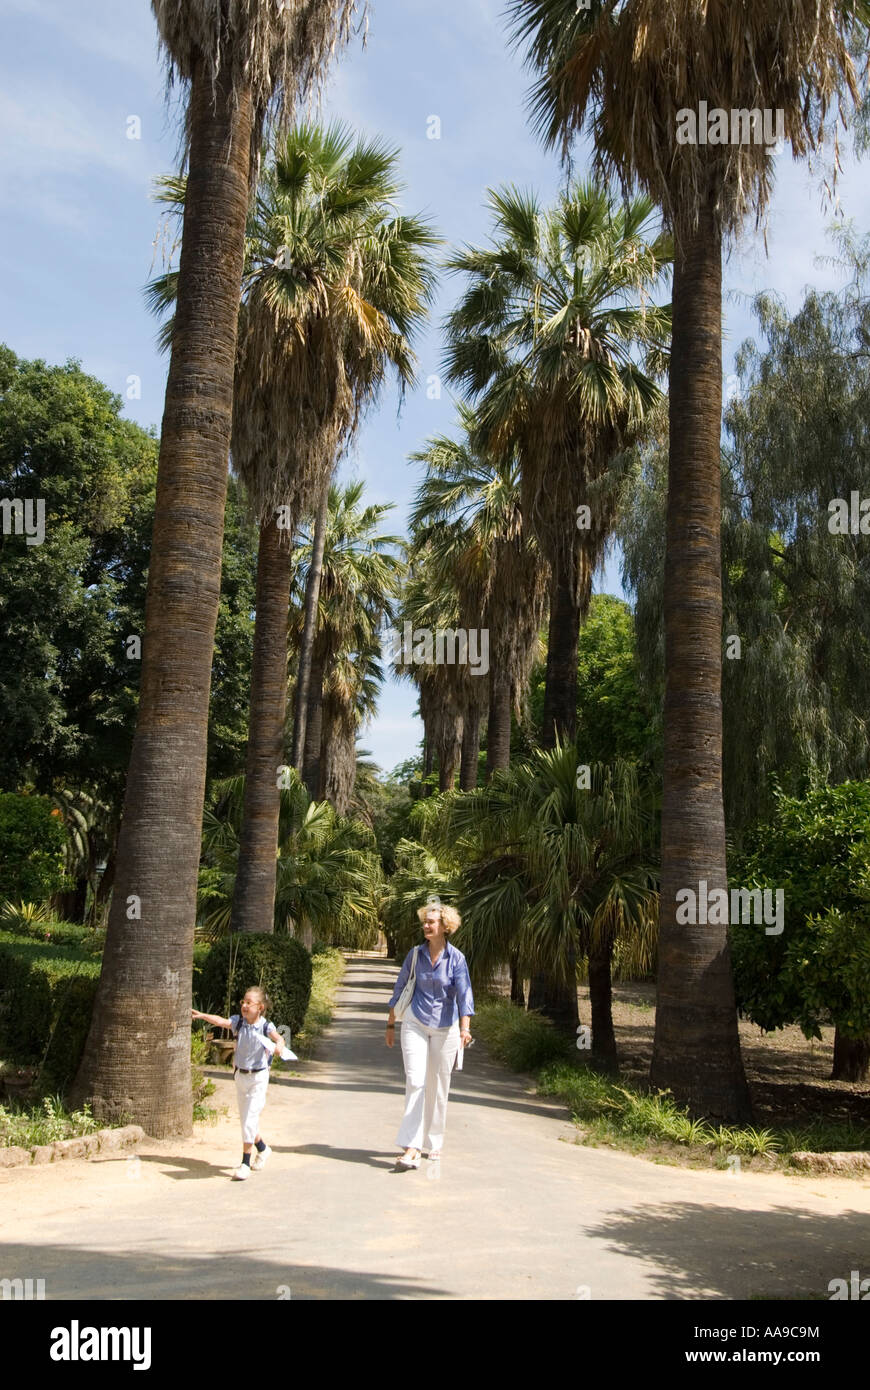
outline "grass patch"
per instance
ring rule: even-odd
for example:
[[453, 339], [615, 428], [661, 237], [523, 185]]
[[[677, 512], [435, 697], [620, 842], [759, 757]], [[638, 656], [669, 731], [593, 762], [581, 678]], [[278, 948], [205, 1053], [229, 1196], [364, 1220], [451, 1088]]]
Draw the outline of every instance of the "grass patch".
[[332, 947], [317, 952], [312, 957], [312, 979], [311, 994], [302, 1027], [292, 1038], [291, 1048], [301, 1058], [310, 1057], [317, 1041], [328, 1026], [333, 1016], [335, 995], [345, 973], [346, 961], [340, 950]]
[[535, 1011], [527, 1012], [506, 1000], [485, 999], [479, 1002], [473, 1021], [474, 1032], [484, 1041], [489, 1051], [499, 1062], [516, 1071], [536, 1071], [544, 1065], [558, 1060], [565, 1061], [571, 1054], [571, 1041], [556, 1031], [550, 1021]]
[[827, 1151], [854, 1151], [870, 1147], [870, 1130], [847, 1123], [818, 1122], [796, 1130], [759, 1129], [751, 1127], [713, 1126], [702, 1120], [694, 1120], [666, 1093], [645, 1091], [614, 1080], [586, 1068], [562, 1062], [545, 1066], [538, 1079], [538, 1093], [560, 1099], [571, 1110], [574, 1121], [585, 1129], [584, 1142], [610, 1144], [639, 1152], [653, 1143], [677, 1146], [714, 1158], [717, 1166], [725, 1169], [733, 1156], [773, 1158], [778, 1166], [789, 1167], [789, 1155], [796, 1150]]
[[70, 1111], [65, 1109], [60, 1098], [47, 1096], [34, 1106], [0, 1105], [0, 1147], [20, 1146], [25, 1149], [66, 1139], [82, 1137], [93, 1133], [102, 1127], [93, 1117], [88, 1106], [80, 1110]]

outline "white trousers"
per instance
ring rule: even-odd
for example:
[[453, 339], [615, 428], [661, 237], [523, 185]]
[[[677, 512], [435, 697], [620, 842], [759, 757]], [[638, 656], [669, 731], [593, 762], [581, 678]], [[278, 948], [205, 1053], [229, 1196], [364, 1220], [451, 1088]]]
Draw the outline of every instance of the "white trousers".
[[243, 1142], [253, 1144], [259, 1131], [259, 1122], [266, 1100], [266, 1094], [269, 1078], [269, 1067], [264, 1067], [261, 1071], [245, 1074], [238, 1072], [234, 1075], [241, 1122]]
[[401, 1043], [406, 1077], [405, 1110], [396, 1141], [400, 1147], [440, 1151], [442, 1147], [451, 1074], [460, 1044], [459, 1022], [441, 1029], [422, 1025], [409, 1009], [401, 1025]]

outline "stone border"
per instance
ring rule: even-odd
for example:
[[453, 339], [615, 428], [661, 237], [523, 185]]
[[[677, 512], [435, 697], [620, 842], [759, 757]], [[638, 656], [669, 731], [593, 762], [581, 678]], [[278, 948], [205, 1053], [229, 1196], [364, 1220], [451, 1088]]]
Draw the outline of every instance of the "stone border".
[[856, 1171], [870, 1171], [870, 1151], [834, 1151], [826, 1152], [804, 1151], [796, 1151], [787, 1156], [789, 1162], [799, 1169], [810, 1172], [831, 1174], [842, 1173], [850, 1174]]
[[97, 1153], [116, 1152], [133, 1146], [145, 1138], [145, 1131], [138, 1125], [129, 1125], [124, 1127], [100, 1130], [86, 1136], [57, 1141], [47, 1145], [35, 1146], [29, 1149], [16, 1146], [0, 1147], [0, 1169], [28, 1165], [40, 1165], [71, 1158], [88, 1158]]

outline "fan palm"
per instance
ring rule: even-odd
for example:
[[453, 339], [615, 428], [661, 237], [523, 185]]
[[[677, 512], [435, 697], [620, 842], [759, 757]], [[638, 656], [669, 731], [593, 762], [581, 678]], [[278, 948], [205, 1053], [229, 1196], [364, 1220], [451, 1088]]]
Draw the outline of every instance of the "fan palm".
[[[380, 885], [379, 861], [370, 832], [364, 825], [339, 818], [330, 804], [312, 802], [298, 778], [291, 776], [287, 786], [281, 789], [274, 929], [295, 931], [313, 928], [321, 939], [331, 940], [339, 920], [367, 917], [371, 927], [374, 919], [374, 896]], [[218, 781], [211, 787], [203, 821], [202, 858], [198, 900], [201, 934], [210, 940], [230, 930], [234, 885], [240, 850], [240, 835], [244, 812], [244, 778], [238, 777]]]
[[578, 756], [573, 746], [558, 743], [554, 750], [537, 750], [530, 760], [497, 773], [490, 784], [466, 796], [447, 799], [442, 808], [437, 837], [452, 846], [463, 867], [459, 904], [463, 914], [463, 947], [476, 974], [483, 977], [512, 952], [524, 974], [542, 971], [569, 984], [571, 1004], [556, 1021], [573, 1032], [577, 1024], [576, 957], [588, 955], [593, 1059], [609, 1067], [617, 1064], [611, 1008], [611, 962], [616, 942], [643, 938], [649, 950], [654, 934], [656, 900], [652, 872], [653, 815], [631, 764], [592, 765], [589, 786], [578, 787]]
[[[294, 518], [321, 493], [340, 455], [349, 447], [365, 409], [374, 402], [390, 368], [403, 386], [414, 378], [410, 340], [424, 314], [433, 283], [425, 253], [435, 240], [424, 222], [394, 214], [396, 154], [377, 142], [355, 141], [343, 127], [296, 129], [280, 144], [262, 182], [250, 242], [249, 292], [243, 306], [232, 454], [264, 519], [258, 577], [263, 573], [263, 626], [255, 635], [251, 719], [246, 776], [247, 806], [234, 923], [238, 930], [261, 930], [271, 915], [277, 811], [276, 767], [282, 763], [286, 702], [287, 608], [291, 578], [290, 526], [280, 531], [274, 508], [284, 506]], [[313, 794], [321, 794], [309, 761], [307, 780]], [[320, 691], [313, 687], [310, 697], [319, 708]]]
[[[232, 453], [260, 523], [256, 617], [245, 788], [247, 803], [236, 892], [234, 931], [262, 931], [271, 920], [278, 807], [276, 773], [283, 762], [287, 682], [287, 614], [292, 571], [291, 537], [298, 519], [322, 493], [341, 454], [349, 447], [365, 410], [375, 400], [390, 367], [403, 387], [414, 378], [410, 340], [424, 313], [433, 284], [424, 253], [436, 240], [420, 220], [394, 215], [396, 154], [378, 142], [354, 140], [346, 127], [297, 126], [279, 142], [263, 174], [249, 228], [237, 359]], [[167, 274], [150, 286], [152, 304], [159, 310], [171, 303], [174, 278]], [[177, 200], [184, 190], [169, 182], [164, 197]]]
[[161, 437], [155, 518], [147, 591], [139, 706], [130, 763], [103, 966], [87, 1043], [72, 1091], [77, 1103], [88, 1100], [103, 1119], [127, 1112], [155, 1136], [190, 1133], [192, 1120], [188, 1035], [192, 960], [192, 929], [205, 781], [209, 686], [220, 589], [223, 527], [245, 229], [255, 155], [268, 124], [284, 120], [300, 95], [320, 80], [335, 49], [348, 35], [355, 0], [151, 0], [170, 79], [184, 86], [188, 186], [177, 288], [177, 307]]
[[[410, 519], [411, 528], [423, 538], [443, 539], [450, 550], [468, 556], [463, 568], [476, 561], [483, 572], [477, 621], [489, 634], [489, 708], [487, 728], [487, 776], [509, 764], [512, 702], [519, 710], [539, 648], [539, 630], [544, 614], [549, 574], [539, 548], [524, 522], [520, 499], [520, 474], [516, 455], [491, 461], [473, 450], [476, 416], [467, 406], [459, 405], [460, 440], [438, 435], [411, 458], [424, 465], [428, 473], [418, 490]], [[467, 791], [477, 785], [477, 739], [466, 752], [467, 729], [464, 733], [460, 788]], [[477, 734], [479, 723], [473, 716], [466, 720]], [[485, 683], [478, 677], [469, 680], [472, 689]]]
[[398, 624], [403, 641], [393, 660], [396, 675], [410, 680], [418, 687], [420, 716], [424, 725], [425, 775], [431, 774], [437, 756], [439, 791], [452, 789], [462, 749], [469, 676], [458, 664], [438, 663], [427, 649], [423, 660], [415, 660], [423, 646], [422, 636], [414, 641], [409, 652], [403, 637], [408, 624], [412, 635], [456, 630], [460, 625], [465, 600], [449, 546], [440, 546], [431, 537], [425, 541], [417, 540], [408, 550], [409, 568], [398, 611]]
[[[377, 656], [381, 623], [391, 620], [403, 567], [398, 551], [401, 538], [381, 532], [380, 526], [394, 504], [363, 504], [364, 483], [359, 480], [329, 488], [316, 632], [313, 643], [305, 735], [304, 779], [312, 797], [330, 796], [330, 788], [345, 804], [352, 793], [355, 736], [359, 721], [373, 713], [375, 689], [382, 679]], [[297, 552], [297, 621], [307, 589], [316, 537], [302, 537]], [[339, 746], [329, 747], [331, 733], [340, 734]]]
[[518, 458], [522, 481], [522, 515], [538, 538], [551, 569], [550, 619], [543, 733], [545, 745], [552, 746], [558, 730], [572, 738], [576, 723], [577, 644], [580, 624], [589, 606], [592, 577], [612, 528], [623, 478], [614, 460], [637, 433], [661, 394], [634, 359], [639, 352], [659, 369], [669, 329], [669, 313], [647, 300], [670, 262], [670, 240], [652, 228], [653, 204], [641, 197], [617, 208], [605, 188], [588, 183], [572, 186], [548, 212], [533, 197], [508, 188], [488, 194], [494, 237], [490, 248], [467, 248], [449, 260], [449, 268], [468, 277], [468, 287], [448, 321], [447, 373], [476, 400], [478, 423], [476, 441], [483, 451]]
[[797, 157], [814, 150], [830, 136], [845, 95], [858, 97], [848, 46], [857, 31], [865, 49], [870, 6], [863, 0], [819, 4], [811, 0], [592, 0], [583, 10], [570, 0], [511, 0], [513, 31], [536, 75], [531, 104], [538, 128], [549, 145], [561, 142], [566, 151], [578, 130], [592, 132], [598, 165], [630, 187], [638, 184], [662, 207], [674, 234], [676, 250], [669, 405], [670, 431], [665, 594], [664, 798], [662, 812], [662, 935], [652, 1079], [697, 1113], [734, 1121], [749, 1116], [749, 1099], [740, 1053], [725, 925], [676, 926], [677, 892], [704, 879], [713, 890], [726, 889], [726, 852], [721, 780], [721, 644], [720, 461], [723, 238], [738, 230], [749, 213], [762, 218], [772, 187], [774, 149], [750, 139], [726, 144], [677, 141], [677, 125], [703, 101], [738, 116], [754, 109], [779, 112], [783, 132]]

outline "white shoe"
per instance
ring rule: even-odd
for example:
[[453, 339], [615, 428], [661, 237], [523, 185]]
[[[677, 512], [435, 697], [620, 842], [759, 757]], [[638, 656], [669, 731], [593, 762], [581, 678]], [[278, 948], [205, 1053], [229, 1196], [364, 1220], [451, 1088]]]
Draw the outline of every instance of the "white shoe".
[[251, 1173], [250, 1165], [241, 1163], [232, 1175], [235, 1180], [244, 1180], [248, 1179]]
[[435, 1151], [430, 1151], [428, 1154], [428, 1162], [435, 1162], [440, 1161], [441, 1155], [440, 1149]]
[[267, 1144], [263, 1151], [261, 1152], [255, 1150], [251, 1159], [251, 1168], [256, 1171], [263, 1168], [272, 1152], [270, 1147]]
[[397, 1169], [403, 1171], [415, 1169], [419, 1169], [421, 1162], [421, 1154], [418, 1152], [415, 1158], [408, 1157], [407, 1152], [399, 1156], [395, 1165]]

